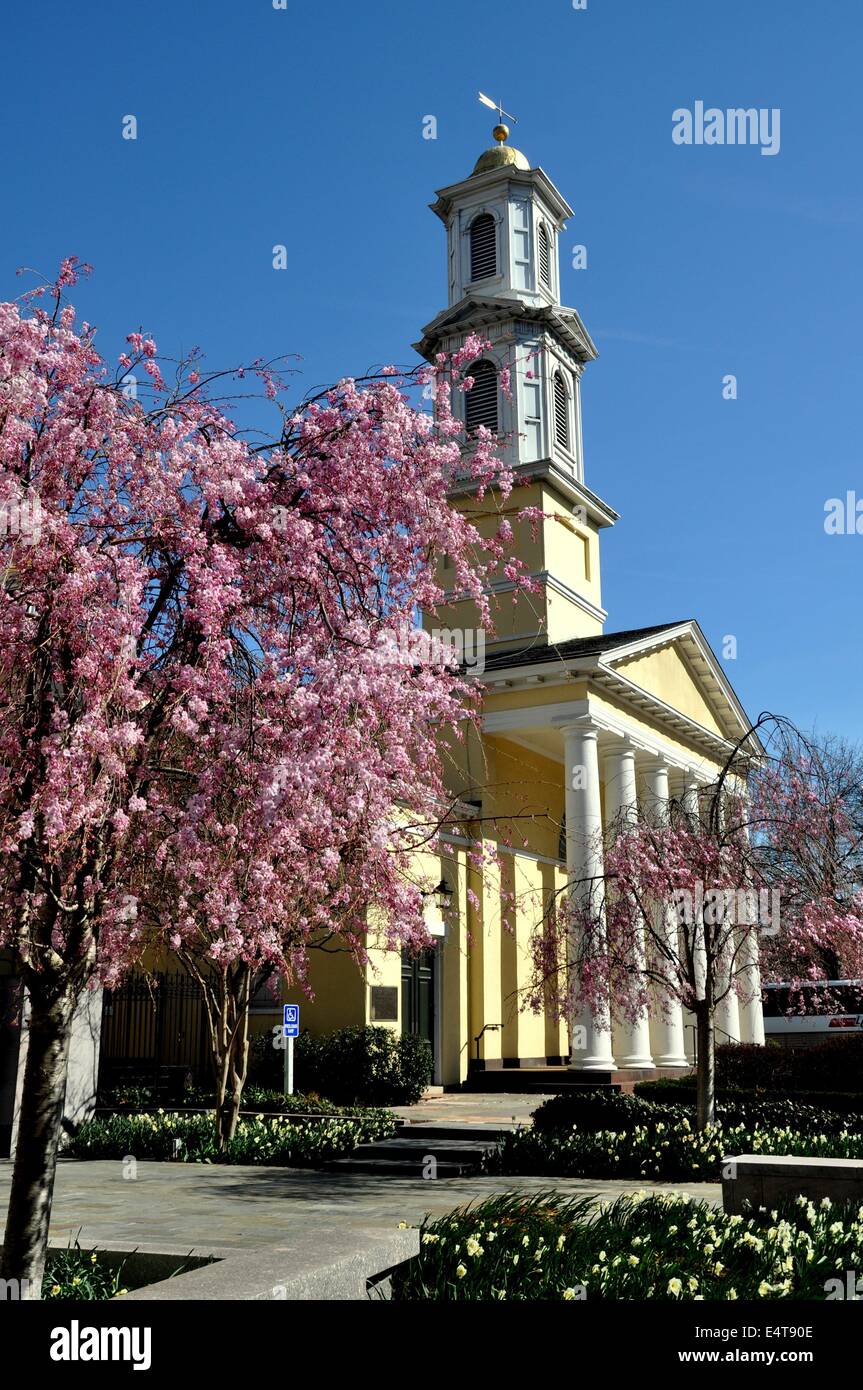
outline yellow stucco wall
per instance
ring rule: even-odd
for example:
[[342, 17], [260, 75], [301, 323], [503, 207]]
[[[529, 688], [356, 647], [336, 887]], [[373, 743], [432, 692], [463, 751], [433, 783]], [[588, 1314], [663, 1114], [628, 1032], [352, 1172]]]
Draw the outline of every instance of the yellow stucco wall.
[[[531, 575], [549, 575], [595, 608], [601, 608], [599, 536], [597, 527], [547, 484], [535, 483], [515, 489], [505, 502], [494, 492], [481, 504], [470, 498], [454, 503], [469, 518], [484, 538], [494, 535], [504, 517], [513, 528], [513, 542], [506, 552], [517, 553]], [[514, 604], [511, 592], [506, 591], [492, 601], [495, 632], [486, 637], [499, 645], [534, 632], [546, 632], [553, 642], [600, 633], [601, 620], [551, 584], [543, 581], [536, 593], [520, 594]], [[425, 624], [429, 627], [475, 628], [477, 624], [476, 608], [469, 600], [451, 604]], [[455, 569], [443, 555], [436, 574], [443, 589], [451, 589], [455, 582]], [[535, 523], [519, 515], [527, 508], [537, 508], [543, 514]], [[504, 579], [501, 565], [490, 574], [491, 585]]]
[[722, 730], [711, 708], [680, 655], [672, 645], [657, 651], [617, 663], [615, 668], [628, 679], [662, 699], [666, 703], [713, 732], [722, 735]]

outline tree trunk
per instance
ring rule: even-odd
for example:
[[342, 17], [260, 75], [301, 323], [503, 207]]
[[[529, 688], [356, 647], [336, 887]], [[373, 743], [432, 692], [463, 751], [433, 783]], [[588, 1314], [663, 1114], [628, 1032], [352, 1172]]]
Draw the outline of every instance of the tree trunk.
[[705, 1001], [698, 1001], [696, 1008], [697, 1050], [697, 1094], [696, 1123], [697, 1129], [701, 1130], [713, 1124], [715, 1115], [715, 1036], [713, 1014]]
[[18, 1281], [21, 1299], [40, 1300], [46, 1256], [57, 1157], [65, 1096], [71, 1022], [75, 1004], [74, 991], [38, 979], [29, 990], [30, 1009], [26, 1060], [2, 1263], [2, 1278]]
[[241, 971], [233, 981], [226, 976], [226, 987], [229, 992], [224, 1004], [233, 1017], [233, 1025], [229, 1031], [223, 1056], [216, 1058], [217, 1080], [216, 1132], [219, 1151], [223, 1152], [227, 1144], [235, 1135], [248, 1067], [249, 1027], [249, 971]]
[[236, 1132], [246, 1074], [247, 1044], [242, 1058], [236, 1055], [234, 1048], [225, 1060], [223, 1071], [223, 1082], [220, 1088], [216, 1118], [216, 1128], [219, 1151], [223, 1151]]

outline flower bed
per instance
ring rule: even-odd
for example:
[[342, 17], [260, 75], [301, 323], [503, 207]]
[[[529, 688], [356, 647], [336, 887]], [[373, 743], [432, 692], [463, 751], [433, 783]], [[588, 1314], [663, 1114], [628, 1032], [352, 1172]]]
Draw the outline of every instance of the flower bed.
[[764, 1128], [719, 1123], [705, 1131], [696, 1131], [688, 1115], [637, 1126], [628, 1131], [563, 1129], [521, 1129], [505, 1137], [499, 1149], [487, 1160], [490, 1171], [516, 1175], [549, 1175], [598, 1178], [631, 1177], [659, 1180], [719, 1181], [719, 1161], [727, 1155], [741, 1152], [831, 1158], [863, 1158], [863, 1133], [813, 1134], [780, 1127]]
[[260, 1115], [239, 1120], [236, 1133], [223, 1154], [218, 1151], [212, 1114], [165, 1113], [117, 1115], [85, 1121], [65, 1146], [64, 1156], [83, 1159], [134, 1158], [141, 1160], [166, 1160], [311, 1167], [351, 1152], [357, 1144], [390, 1136], [396, 1127], [392, 1113], [377, 1109], [325, 1116], [300, 1126], [285, 1117]]
[[42, 1284], [42, 1298], [69, 1301], [107, 1300], [128, 1292], [122, 1281], [122, 1268], [108, 1268], [98, 1260], [97, 1252], [84, 1253], [77, 1242], [63, 1251], [49, 1251]]
[[527, 1200], [519, 1194], [506, 1194], [422, 1224], [421, 1254], [393, 1276], [394, 1300], [641, 1300], [828, 1299], [848, 1270], [859, 1269], [863, 1260], [863, 1209], [832, 1208], [828, 1198], [817, 1207], [802, 1198], [779, 1211], [760, 1211], [752, 1217], [726, 1216], [708, 1204], [675, 1194], [626, 1196], [603, 1206], [549, 1192]]

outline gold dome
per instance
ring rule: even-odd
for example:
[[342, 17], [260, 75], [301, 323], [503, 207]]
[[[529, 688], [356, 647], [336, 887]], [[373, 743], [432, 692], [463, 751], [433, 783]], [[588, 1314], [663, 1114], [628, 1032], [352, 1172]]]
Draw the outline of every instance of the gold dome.
[[523, 170], [529, 170], [530, 164], [526, 157], [518, 150], [504, 143], [510, 133], [507, 125], [499, 124], [493, 129], [493, 134], [498, 143], [482, 153], [476, 163], [471, 176], [505, 166], [510, 166]]

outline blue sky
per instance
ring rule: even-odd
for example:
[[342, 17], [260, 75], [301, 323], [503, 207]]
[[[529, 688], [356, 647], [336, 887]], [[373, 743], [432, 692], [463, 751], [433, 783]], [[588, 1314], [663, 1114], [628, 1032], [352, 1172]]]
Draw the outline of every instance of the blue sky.
[[[695, 615], [718, 653], [730, 633], [739, 653], [725, 667], [749, 711], [780, 710], [804, 725], [863, 739], [863, 637], [860, 612], [863, 535], [826, 536], [824, 502], [863, 487], [860, 440], [863, 192], [861, 188], [863, 8], [846, 0], [592, 0], [579, 12], [569, 0], [434, 0], [288, 0], [284, 11], [267, 0], [152, 0], [145, 6], [16, 1], [6, 9], [2, 119], [5, 215], [0, 223], [0, 297], [19, 294], [18, 265], [50, 271], [71, 251], [95, 264], [95, 276], [75, 292], [82, 314], [99, 325], [98, 346], [113, 360], [129, 330], [142, 326], [172, 355], [199, 344], [212, 367], [283, 353], [301, 353], [296, 391], [387, 361], [413, 362], [410, 344], [445, 302], [444, 230], [427, 208], [435, 190], [468, 174], [495, 118], [475, 101], [477, 88], [498, 95], [519, 118], [512, 141], [547, 172], [576, 211], [562, 244], [588, 246], [588, 269], [562, 268], [563, 300], [579, 308], [601, 352], [584, 380], [586, 480], [623, 518], [604, 538], [603, 579], [609, 631]], [[749, 146], [678, 146], [670, 139], [674, 109], [705, 105], [781, 109], [781, 149], [773, 158]], [[287, 245], [287, 270], [272, 270], [272, 246]], [[127, 114], [138, 119], [137, 141], [120, 138]], [[421, 138], [425, 115], [438, 118], [438, 139]], [[727, 374], [738, 377], [738, 399], [722, 399]]]

